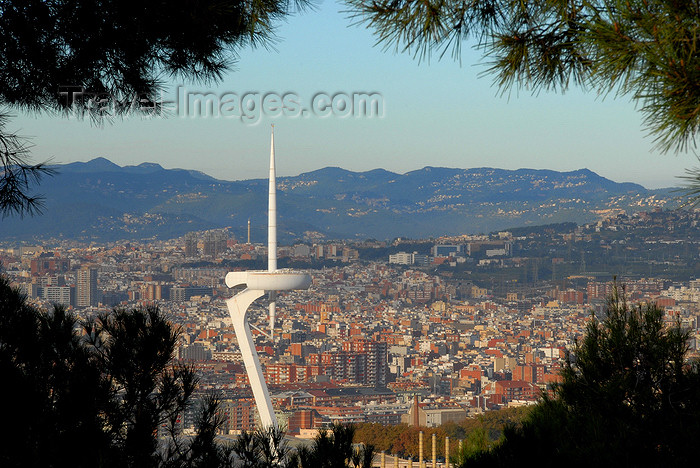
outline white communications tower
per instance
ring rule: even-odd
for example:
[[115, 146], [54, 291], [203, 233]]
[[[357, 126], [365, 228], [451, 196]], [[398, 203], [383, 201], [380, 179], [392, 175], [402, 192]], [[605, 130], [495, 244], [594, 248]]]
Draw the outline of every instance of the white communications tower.
[[277, 422], [254, 342], [247, 319], [248, 307], [268, 291], [270, 299], [269, 309], [270, 337], [273, 338], [276, 292], [283, 290], [293, 290], [308, 289], [311, 283], [310, 274], [285, 269], [277, 270], [276, 198], [274, 132], [273, 126], [271, 138], [268, 228], [268, 271], [228, 272], [225, 278], [226, 285], [230, 288], [245, 285], [245, 289], [226, 301], [260, 417], [262, 427], [277, 427]]

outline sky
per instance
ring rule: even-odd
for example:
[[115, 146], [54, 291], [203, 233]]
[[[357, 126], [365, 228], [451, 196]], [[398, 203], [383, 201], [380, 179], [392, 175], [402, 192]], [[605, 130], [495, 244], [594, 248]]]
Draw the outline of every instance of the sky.
[[[171, 82], [164, 96], [172, 109], [167, 117], [145, 118], [133, 115], [98, 128], [88, 120], [41, 115], [19, 114], [7, 128], [32, 138], [34, 159], [65, 163], [104, 157], [122, 166], [153, 162], [168, 168], [196, 169], [220, 179], [233, 180], [267, 177], [270, 125], [274, 123], [278, 175], [295, 175], [333, 165], [357, 172], [383, 168], [399, 174], [429, 166], [464, 168], [493, 167], [508, 169], [529, 168], [568, 171], [586, 168], [618, 182], [637, 182], [650, 189], [679, 185], [678, 177], [699, 163], [693, 154], [660, 154], [642, 126], [642, 117], [629, 98], [598, 97], [595, 92], [572, 89], [563, 94], [541, 92], [535, 96], [523, 91], [503, 95], [484, 74], [487, 67], [480, 52], [464, 45], [461, 64], [450, 57], [419, 62], [409, 54], [377, 46], [371, 32], [362, 26], [353, 26], [342, 4], [326, 0], [318, 3], [318, 9], [293, 16], [278, 26], [275, 49], [242, 50], [233, 70], [218, 84]], [[367, 115], [356, 107], [342, 108], [355, 94], [372, 93], [380, 104], [380, 115]], [[210, 100], [218, 115], [203, 115], [194, 104], [198, 94], [210, 93]], [[282, 114], [275, 97], [288, 105], [287, 115]], [[325, 97], [337, 96], [334, 105], [325, 105]], [[243, 119], [238, 104], [248, 106]], [[271, 94], [264, 108], [261, 99]]]

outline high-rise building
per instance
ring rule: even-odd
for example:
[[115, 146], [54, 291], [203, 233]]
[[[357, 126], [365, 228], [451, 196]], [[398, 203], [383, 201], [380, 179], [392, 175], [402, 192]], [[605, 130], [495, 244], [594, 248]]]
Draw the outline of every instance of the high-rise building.
[[76, 296], [76, 307], [86, 307], [98, 305], [97, 274], [97, 268], [86, 268], [79, 269], [77, 273]]
[[306, 360], [307, 365], [325, 366], [325, 374], [330, 375], [333, 380], [382, 388], [387, 385], [388, 363], [388, 352], [387, 343], [364, 339], [357, 339], [344, 342], [340, 351], [327, 351], [320, 354], [310, 353]]
[[215, 257], [220, 254], [226, 251], [227, 246], [226, 243], [227, 237], [225, 233], [221, 231], [208, 231], [204, 234], [203, 251], [203, 255], [206, 256]]
[[196, 234], [192, 232], [186, 234], [185, 239], [185, 257], [192, 258], [197, 256], [198, 251], [197, 247], [197, 243], [198, 243]]
[[235, 431], [240, 431], [244, 430], [249, 431], [255, 429], [256, 425], [256, 412], [255, 403], [252, 399], [246, 398], [238, 398], [236, 399], [228, 399], [221, 402], [219, 413], [223, 418], [223, 424], [219, 430], [224, 434], [232, 433]]
[[343, 343], [342, 347], [343, 351], [357, 352], [366, 354], [367, 358], [364, 384], [378, 387], [382, 387], [386, 386], [388, 369], [388, 350], [387, 343], [364, 339], [357, 339], [349, 341]]

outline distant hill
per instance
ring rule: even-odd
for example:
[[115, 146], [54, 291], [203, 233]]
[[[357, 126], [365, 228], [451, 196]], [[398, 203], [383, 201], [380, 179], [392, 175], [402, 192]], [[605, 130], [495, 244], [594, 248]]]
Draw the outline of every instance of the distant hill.
[[[329, 238], [366, 238], [421, 237], [486, 232], [519, 226], [572, 222], [589, 222], [620, 209], [631, 212], [675, 205], [669, 190], [648, 190], [638, 184], [613, 182], [586, 169], [569, 172], [527, 169], [509, 170], [489, 168], [461, 169], [429, 167], [399, 175], [382, 169], [355, 173], [333, 166], [292, 177], [278, 177], [278, 211], [281, 241], [289, 241], [312, 234]], [[117, 239], [172, 238], [191, 231], [229, 226], [239, 238], [244, 238], [248, 217], [252, 223], [254, 240], [265, 240], [267, 193], [267, 180], [221, 181], [197, 171], [164, 168], [152, 163], [121, 167], [102, 157], [85, 163], [79, 162], [55, 166], [59, 175], [43, 180], [39, 190], [47, 199], [43, 216], [3, 219], [0, 223], [1, 238], [24, 240], [55, 238], [108, 241]]]

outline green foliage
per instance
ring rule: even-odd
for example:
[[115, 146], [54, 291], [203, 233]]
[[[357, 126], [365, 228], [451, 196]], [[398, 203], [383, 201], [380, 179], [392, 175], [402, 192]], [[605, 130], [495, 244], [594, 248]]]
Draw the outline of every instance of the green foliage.
[[659, 149], [681, 151], [694, 144], [694, 137], [700, 127], [698, 112], [700, 104], [700, 56], [697, 49], [699, 6], [696, 2], [599, 0], [572, 2], [559, 0], [548, 2], [528, 2], [526, 6], [515, 9], [495, 36], [487, 51], [494, 58], [492, 71], [497, 75], [499, 84], [509, 88], [516, 84], [534, 89], [547, 88], [565, 90], [570, 81], [595, 88], [604, 95], [611, 91], [621, 95], [628, 95], [639, 102], [647, 129], [655, 136]]
[[694, 138], [700, 128], [700, 55], [698, 51], [700, 4], [686, 1], [608, 0], [575, 0], [509, 1], [489, 0], [474, 2], [419, 1], [410, 0], [346, 0], [355, 19], [373, 29], [380, 43], [423, 57], [430, 56], [431, 50], [439, 50], [441, 56], [449, 49], [459, 58], [461, 41], [473, 36], [491, 61], [490, 73], [496, 76], [495, 81], [504, 91], [520, 86], [536, 92], [542, 89], [566, 90], [570, 83], [596, 89], [602, 94], [613, 93], [629, 96], [638, 102], [648, 131], [655, 136], [659, 149], [680, 151], [695, 145]]
[[493, 442], [485, 429], [481, 427], [478, 427], [471, 432], [470, 432], [463, 444], [460, 452], [459, 450], [453, 460], [455, 464], [460, 465], [482, 453], [488, 451], [493, 444]]
[[495, 26], [502, 9], [500, 2], [493, 0], [470, 2], [421, 1], [407, 0], [346, 0], [350, 8], [350, 15], [359, 23], [363, 23], [374, 30], [378, 42], [389, 48], [393, 45], [395, 49], [410, 53], [419, 58], [429, 58], [433, 49], [439, 49], [441, 57], [450, 50], [455, 58], [459, 58], [461, 42], [472, 35], [483, 39], [491, 28]]
[[449, 423], [440, 427], [442, 428], [452, 441], [468, 439], [474, 431], [484, 430], [492, 442], [498, 441], [501, 438], [504, 428], [510, 426], [519, 426], [523, 419], [527, 417], [532, 407], [521, 407], [505, 408], [495, 411], [488, 411], [482, 414], [472, 417], [467, 418], [457, 425]]
[[563, 382], [555, 387], [555, 397], [545, 395], [520, 428], [508, 427], [502, 443], [490, 451], [475, 454], [462, 466], [511, 466], [524, 456], [543, 461], [544, 466], [586, 466], [598, 464], [602, 466], [681, 466], [695, 460], [694, 442], [700, 434], [700, 373], [696, 362], [686, 362], [688, 332], [682, 330], [679, 323], [668, 326], [664, 324], [663, 311], [653, 304], [630, 306], [623, 295], [616, 289], [608, 301], [606, 317], [602, 320], [591, 317], [584, 337], [568, 360], [562, 373]]
[[682, 190], [684, 192], [685, 202], [682, 206], [684, 207], [691, 206], [697, 206], [700, 202], [700, 167], [695, 167], [686, 169], [686, 174], [679, 177], [685, 181]]
[[[366, 443], [374, 445], [379, 451], [388, 451], [392, 453], [406, 453], [403, 442], [411, 442], [411, 438], [415, 435], [417, 438], [417, 434], [409, 433], [409, 426], [404, 424], [393, 426], [387, 426], [377, 423], [361, 423], [356, 426], [356, 430], [354, 436], [355, 443]], [[403, 434], [408, 434], [404, 439]]]
[[[434, 432], [437, 437], [437, 456], [444, 456], [444, 440], [446, 436], [450, 438], [450, 454], [458, 454], [459, 440], [474, 440], [482, 433], [486, 435], [489, 445], [501, 439], [504, 428], [508, 426], [517, 427], [530, 411], [529, 406], [491, 411], [472, 417], [466, 418], [458, 423], [451, 422], [436, 428], [424, 428], [414, 427], [403, 424], [392, 426], [386, 426], [376, 423], [366, 423], [357, 425], [354, 440], [357, 443], [371, 444], [379, 450], [406, 457], [419, 456], [419, 432], [423, 430], [425, 443], [429, 444]], [[425, 445], [425, 455], [429, 451]]]
[[204, 402], [200, 415], [197, 436], [188, 439], [182, 438], [180, 421], [191, 400], [197, 381], [191, 368], [173, 365], [172, 358], [178, 333], [157, 308], [112, 311], [84, 324], [79, 324], [76, 317], [58, 305], [49, 312], [38, 310], [27, 304], [25, 297], [10, 287], [6, 278], [0, 276], [0, 375], [3, 381], [0, 396], [9, 409], [0, 433], [0, 467], [88, 466], [109, 467], [213, 467], [230, 465], [230, 450], [217, 444], [215, 438], [221, 420], [217, 412], [218, 400], [212, 396]]
[[571, 358], [567, 361], [562, 373], [563, 381], [556, 389], [562, 400], [571, 404], [582, 414], [596, 411], [602, 413], [623, 412], [622, 416], [638, 419], [672, 407], [682, 409], [685, 404], [682, 394], [690, 388], [688, 378], [692, 376], [684, 369], [689, 333], [681, 329], [679, 324], [666, 328], [663, 321], [664, 310], [652, 305], [630, 306], [617, 288], [608, 300], [606, 317], [601, 323], [593, 316], [587, 326], [585, 337], [575, 350], [575, 363]]

